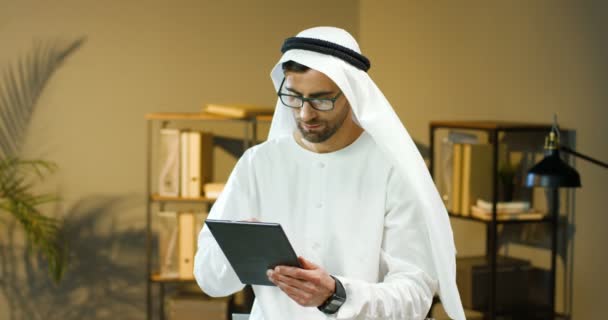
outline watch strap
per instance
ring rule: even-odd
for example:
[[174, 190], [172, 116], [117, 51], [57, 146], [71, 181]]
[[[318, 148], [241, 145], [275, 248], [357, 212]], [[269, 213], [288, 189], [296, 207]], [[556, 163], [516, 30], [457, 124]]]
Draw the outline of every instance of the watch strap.
[[321, 305], [317, 307], [320, 311], [326, 314], [335, 314], [340, 308], [344, 303], [346, 299], [346, 292], [344, 287], [340, 281], [335, 277], [330, 275], [335, 281], [335, 292]]

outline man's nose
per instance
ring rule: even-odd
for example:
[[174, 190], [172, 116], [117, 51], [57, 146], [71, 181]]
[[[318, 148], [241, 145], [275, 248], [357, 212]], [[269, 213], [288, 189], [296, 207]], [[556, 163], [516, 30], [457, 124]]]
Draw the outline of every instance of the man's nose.
[[309, 101], [305, 101], [301, 109], [300, 110], [300, 119], [305, 122], [307, 122], [314, 119], [317, 115], [316, 111], [312, 106]]

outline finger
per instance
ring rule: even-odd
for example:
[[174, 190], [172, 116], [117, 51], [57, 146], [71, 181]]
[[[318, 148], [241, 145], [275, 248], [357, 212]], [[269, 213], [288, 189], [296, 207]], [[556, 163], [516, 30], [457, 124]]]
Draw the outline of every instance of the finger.
[[306, 280], [311, 277], [308, 275], [309, 271], [301, 268], [285, 266], [277, 266], [274, 270], [276, 273], [287, 276], [297, 279]]
[[299, 304], [304, 306], [310, 303], [313, 297], [313, 294], [292, 286], [286, 283], [281, 281], [277, 281], [277, 286], [293, 300]]
[[295, 287], [307, 291], [315, 290], [316, 289], [313, 283], [303, 280], [288, 276], [289, 275], [282, 274], [271, 269], [267, 271], [267, 276], [270, 281], [276, 284], [280, 281], [286, 283], [287, 285]]
[[281, 267], [277, 273], [283, 275], [303, 281], [311, 283], [315, 287], [321, 286], [324, 274], [321, 269], [313, 270], [307, 270], [299, 268], [292, 268], [293, 270], [290, 269], [285, 271], [285, 267]]
[[311, 282], [305, 281], [287, 276], [279, 273], [273, 273], [272, 276], [273, 280], [285, 283], [290, 286], [301, 290], [309, 293], [313, 293], [316, 292], [316, 287]]
[[295, 287], [300, 288], [306, 291], [314, 290], [315, 288], [313, 284], [306, 281], [289, 276], [273, 270], [268, 270], [267, 273], [268, 278], [274, 283], [279, 281], [284, 282], [289, 285]]
[[270, 269], [268, 270], [267, 270], [266, 274], [269, 281], [276, 285], [277, 284], [275, 278], [274, 276], [273, 278], [273, 271], [274, 270]]
[[306, 269], [310, 270], [319, 269], [319, 266], [318, 266], [310, 261], [301, 256], [299, 256], [298, 259], [303, 268]]

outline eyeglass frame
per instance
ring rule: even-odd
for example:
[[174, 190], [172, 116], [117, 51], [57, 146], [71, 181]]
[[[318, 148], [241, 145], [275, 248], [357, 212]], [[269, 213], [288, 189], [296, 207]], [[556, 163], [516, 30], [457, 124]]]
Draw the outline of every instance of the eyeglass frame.
[[[335, 107], [335, 103], [338, 98], [344, 94], [341, 90], [334, 98], [307, 98], [302, 96], [294, 95], [283, 93], [281, 93], [286, 78], [284, 77], [278, 90], [277, 95], [282, 104], [287, 107], [294, 109], [299, 109], [303, 108], [305, 102], [308, 101], [310, 106], [315, 110], [320, 111], [332, 111]], [[288, 105], [283, 102], [282, 96], [288, 96], [300, 99], [302, 102], [300, 107], [296, 107]], [[318, 109], [311, 101], [331, 101], [332, 105], [331, 109], [323, 110], [325, 109]]]

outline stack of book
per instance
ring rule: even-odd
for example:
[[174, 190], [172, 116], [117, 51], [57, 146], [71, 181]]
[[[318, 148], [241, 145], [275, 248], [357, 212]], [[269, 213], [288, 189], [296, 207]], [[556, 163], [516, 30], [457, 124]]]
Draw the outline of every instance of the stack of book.
[[264, 115], [269, 116], [273, 115], [274, 107], [252, 105], [240, 104], [207, 104], [202, 108], [202, 112], [207, 113], [224, 116], [231, 118], [238, 119], [245, 119]]
[[[530, 208], [530, 203], [523, 201], [514, 201], [512, 202], [499, 202], [496, 204], [497, 220], [501, 221], [508, 220], [539, 220], [544, 217], [544, 213], [535, 210]], [[474, 206], [471, 207], [471, 216], [487, 221], [492, 220], [492, 202], [479, 199]]]
[[162, 196], [194, 198], [202, 196], [204, 184], [212, 181], [213, 165], [213, 137], [211, 133], [191, 130], [167, 129], [161, 129], [160, 134], [160, 166], [158, 186], [158, 193]]

